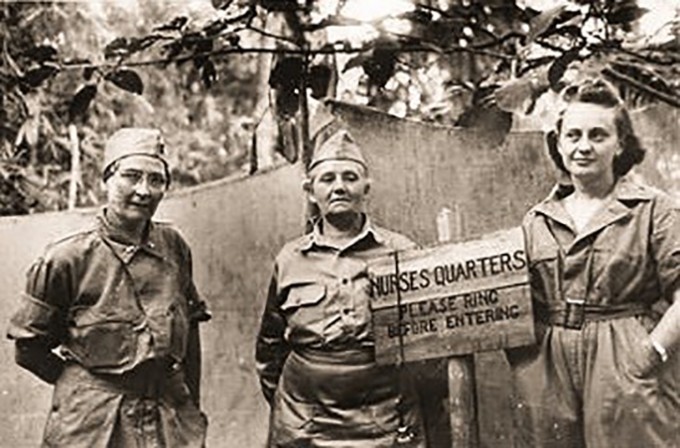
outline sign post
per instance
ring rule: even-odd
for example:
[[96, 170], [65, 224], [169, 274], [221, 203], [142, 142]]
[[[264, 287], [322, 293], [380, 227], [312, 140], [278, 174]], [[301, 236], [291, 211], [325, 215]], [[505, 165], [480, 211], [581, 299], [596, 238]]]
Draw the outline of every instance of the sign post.
[[444, 357], [448, 358], [450, 420], [453, 446], [475, 448], [478, 444], [473, 353], [527, 345], [535, 342], [533, 319], [522, 230], [518, 227], [485, 236], [480, 239], [403, 252], [374, 260], [369, 264], [373, 325], [376, 344], [376, 359], [379, 364], [392, 364]]
[[[448, 358], [447, 367], [449, 420], [451, 440], [451, 447], [477, 448], [479, 444], [479, 422], [478, 418], [475, 367], [473, 355], [469, 354]], [[451, 241], [451, 210], [443, 208], [437, 217], [437, 230], [439, 243], [443, 244]], [[456, 241], [462, 240], [462, 219], [460, 211], [456, 204], [454, 209]]]

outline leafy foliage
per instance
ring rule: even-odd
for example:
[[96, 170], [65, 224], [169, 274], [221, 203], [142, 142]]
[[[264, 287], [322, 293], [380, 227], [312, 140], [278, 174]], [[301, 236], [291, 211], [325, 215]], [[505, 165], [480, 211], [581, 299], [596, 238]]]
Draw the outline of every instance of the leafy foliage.
[[[64, 207], [64, 187], [70, 176], [70, 146], [67, 128], [77, 124], [84, 151], [81, 206], [97, 203], [97, 164], [102, 137], [120, 124], [138, 124], [141, 115], [149, 115], [175, 132], [177, 147], [185, 148], [178, 155], [177, 185], [196, 183], [248, 166], [254, 172], [256, 143], [243, 133], [252, 133], [261, 118], [252, 118], [259, 98], [268, 96], [257, 90], [268, 72], [270, 107], [277, 124], [284, 158], [296, 161], [299, 145], [309, 156], [308, 100], [334, 93], [339, 79], [362, 75], [352, 90], [335, 94], [399, 115], [448, 124], [505, 131], [512, 125], [512, 112], [533, 112], [537, 100], [546, 92], [558, 92], [576, 76], [603, 74], [619, 86], [624, 97], [635, 105], [658, 100], [680, 107], [679, 39], [656, 43], [637, 32], [637, 21], [648, 12], [634, 0], [573, 0], [534, 9], [530, 0], [413, 0], [410, 7], [371, 19], [351, 17], [346, 11], [355, 0], [211, 0], [213, 10], [200, 22], [183, 13], [172, 16], [162, 14], [170, 2], [158, 0], [139, 3], [146, 21], [138, 26], [131, 25], [122, 10], [106, 10], [119, 32], [117, 38], [107, 34], [104, 48], [94, 45], [84, 36], [100, 31], [98, 24], [82, 25], [83, 8], [72, 4], [4, 4], [0, 7], [2, 55], [0, 74], [1, 134], [0, 191], [7, 206], [0, 213], [21, 213]], [[129, 110], [152, 102], [155, 113], [130, 114]], [[58, 45], [59, 36], [73, 27], [82, 33]], [[353, 30], [342, 35], [331, 31]], [[272, 64], [262, 63], [269, 55]]]
[[[70, 181], [73, 176], [79, 185], [78, 206], [91, 206], [99, 203], [102, 195], [99, 169], [105, 137], [119, 127], [125, 125], [161, 127], [169, 140], [174, 161], [173, 188], [200, 183], [239, 171], [248, 159], [248, 139], [242, 135], [249, 126], [256, 94], [254, 87], [256, 59], [244, 57], [240, 62], [204, 60], [201, 68], [193, 65], [168, 66], [161, 70], [125, 66], [123, 59], [143, 50], [152, 39], [136, 39], [132, 36], [142, 33], [162, 17], [166, 8], [160, 2], [145, 2], [141, 12], [149, 22], [133, 24], [115, 5], [108, 5], [100, 16], [85, 4], [50, 4], [4, 3], [0, 7], [0, 156], [0, 215], [22, 214], [67, 208]], [[80, 172], [72, 172], [71, 155], [73, 144], [69, 132], [71, 126], [76, 127], [81, 156]], [[110, 40], [110, 27], [122, 32], [128, 37], [102, 49], [97, 41]], [[198, 87], [208, 81], [214, 83], [208, 96]], [[217, 85], [218, 73], [225, 82]]]

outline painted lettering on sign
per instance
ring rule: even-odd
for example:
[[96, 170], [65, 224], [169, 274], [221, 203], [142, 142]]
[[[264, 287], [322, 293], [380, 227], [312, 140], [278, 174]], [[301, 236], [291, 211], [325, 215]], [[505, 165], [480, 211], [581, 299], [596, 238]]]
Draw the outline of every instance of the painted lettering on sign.
[[443, 357], [528, 344], [533, 342], [533, 324], [528, 282], [528, 271], [521, 229], [517, 228], [478, 240], [403, 253], [373, 261], [369, 269], [374, 331], [376, 342], [376, 357], [379, 363], [386, 363]]
[[429, 288], [433, 286], [444, 286], [463, 281], [521, 271], [527, 267], [527, 263], [524, 250], [520, 249], [510, 253], [505, 253], [448, 264], [438, 265], [431, 268], [424, 268], [417, 270], [375, 276], [370, 279], [371, 294], [375, 297], [388, 296], [396, 293], [398, 288], [400, 292], [410, 292]]

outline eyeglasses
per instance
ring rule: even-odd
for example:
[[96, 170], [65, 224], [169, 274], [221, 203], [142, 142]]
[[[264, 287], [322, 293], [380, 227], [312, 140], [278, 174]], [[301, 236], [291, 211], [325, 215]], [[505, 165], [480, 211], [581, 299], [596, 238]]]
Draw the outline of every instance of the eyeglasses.
[[148, 189], [157, 191], [164, 190], [167, 186], [167, 180], [165, 176], [159, 173], [152, 172], [148, 173], [143, 171], [132, 169], [126, 169], [117, 173], [122, 180], [131, 187], [138, 185], [145, 177]]

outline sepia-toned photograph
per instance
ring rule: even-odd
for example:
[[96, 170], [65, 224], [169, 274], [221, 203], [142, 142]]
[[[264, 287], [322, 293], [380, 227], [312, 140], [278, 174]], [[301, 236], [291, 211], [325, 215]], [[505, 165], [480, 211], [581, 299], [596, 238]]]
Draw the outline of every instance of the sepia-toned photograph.
[[680, 0], [0, 0], [0, 329], [0, 448], [680, 448]]

